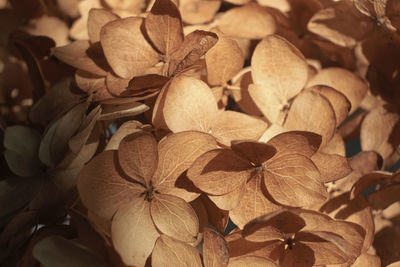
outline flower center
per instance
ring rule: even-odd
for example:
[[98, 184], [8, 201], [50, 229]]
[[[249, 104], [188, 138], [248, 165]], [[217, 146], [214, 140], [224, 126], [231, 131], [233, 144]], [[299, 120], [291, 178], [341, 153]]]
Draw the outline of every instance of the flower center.
[[144, 196], [144, 200], [148, 201], [148, 203], [149, 201], [150, 203], [154, 196], [154, 194], [159, 194], [158, 190], [156, 190], [153, 186], [151, 180], [149, 186], [145, 191], [144, 190], [141, 194], [141, 196]]
[[288, 249], [292, 249], [295, 244], [295, 243], [294, 239], [290, 237], [291, 238], [286, 239], [285, 244], [285, 250], [286, 248]]

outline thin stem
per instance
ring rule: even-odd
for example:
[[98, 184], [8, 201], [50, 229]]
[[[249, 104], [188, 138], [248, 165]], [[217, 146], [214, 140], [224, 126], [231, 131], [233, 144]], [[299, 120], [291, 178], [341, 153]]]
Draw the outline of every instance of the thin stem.
[[246, 73], [251, 71], [251, 66], [249, 66], [244, 68], [236, 74], [231, 80], [232, 84], [234, 84], [238, 81], [240, 77], [244, 75]]

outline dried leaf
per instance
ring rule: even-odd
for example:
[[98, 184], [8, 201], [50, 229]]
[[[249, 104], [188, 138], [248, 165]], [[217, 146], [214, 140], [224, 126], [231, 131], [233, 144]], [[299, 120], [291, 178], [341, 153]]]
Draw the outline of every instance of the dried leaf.
[[45, 266], [63, 267], [72, 266], [82, 267], [86, 266], [91, 267], [95, 267], [106, 266], [106, 263], [101, 260], [95, 253], [85, 246], [73, 241], [64, 238], [59, 236], [51, 236], [43, 239], [36, 244], [33, 249], [32, 254], [39, 262]]
[[102, 51], [100, 46], [96, 44], [91, 45], [89, 41], [76, 41], [70, 44], [61, 47], [57, 47], [52, 50], [53, 55], [62, 61], [78, 69], [100, 76], [106, 76], [109, 67], [104, 57], [103, 51]]
[[43, 121], [49, 121], [61, 114], [62, 114], [80, 102], [84, 101], [85, 96], [74, 92], [73, 88], [71, 85], [72, 79], [65, 79], [55, 84], [48, 92], [35, 103], [32, 107], [29, 114], [29, 119], [34, 123], [39, 123]]
[[0, 181], [0, 218], [4, 219], [3, 218], [21, 209], [28, 204], [30, 200], [34, 198], [40, 188], [41, 180], [39, 179], [30, 179], [15, 177], [10, 177], [12, 178], [7, 178]]
[[155, 225], [161, 232], [178, 240], [185, 242], [193, 242], [197, 239], [197, 235], [199, 231], [199, 222], [196, 213], [190, 205], [182, 199], [175, 196], [163, 194], [156, 194], [150, 204], [151, 215]]
[[21, 177], [29, 177], [34, 175], [40, 173], [42, 168], [42, 164], [39, 159], [38, 154], [39, 147], [40, 143], [40, 134], [36, 130], [20, 125], [12, 126], [6, 128], [4, 134], [4, 139], [3, 144], [5, 149], [4, 156], [9, 168], [16, 174]]
[[157, 240], [152, 254], [152, 266], [156, 267], [179, 266], [185, 266], [202, 267], [200, 255], [197, 249], [189, 245], [179, 241], [177, 241], [165, 235], [161, 235]]

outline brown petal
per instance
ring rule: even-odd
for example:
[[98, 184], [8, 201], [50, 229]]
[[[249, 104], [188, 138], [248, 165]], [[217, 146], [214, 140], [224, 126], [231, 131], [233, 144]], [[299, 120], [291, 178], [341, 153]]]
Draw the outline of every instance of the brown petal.
[[317, 134], [309, 132], [301, 131], [289, 131], [291, 132], [286, 132], [278, 135], [269, 140], [267, 144], [273, 146], [277, 151], [276, 156], [286, 155], [295, 153], [303, 155], [307, 157], [311, 157], [319, 148], [321, 143], [321, 136]]
[[[129, 91], [142, 90], [144, 89], [161, 88], [166, 84], [169, 79], [169, 77], [162, 76], [157, 74], [148, 74], [146, 75], [134, 77], [131, 81], [130, 79], [129, 84], [126, 89]], [[129, 92], [126, 93], [129, 94]]]
[[214, 202], [214, 203], [219, 209], [224, 210], [231, 210], [237, 207], [239, 204], [246, 190], [246, 181], [242, 181], [244, 182], [232, 191], [226, 194], [222, 195], [215, 196], [213, 195], [208, 195], [209, 199]]
[[[353, 264], [352, 267], [362, 267], [366, 266], [373, 267], [380, 267], [381, 265], [381, 261], [379, 257], [379, 256], [372, 255], [368, 253], [364, 253], [360, 255]], [[396, 266], [392, 266], [388, 265], [388, 267], [394, 267]], [[400, 262], [399, 265], [400, 267]]]
[[343, 138], [336, 132], [331, 139], [328, 144], [326, 144], [323, 148], [322, 146], [320, 151], [329, 154], [336, 154], [344, 157], [346, 154], [345, 144]]
[[305, 221], [299, 216], [289, 211], [279, 210], [275, 212], [269, 213], [254, 220], [248, 223], [244, 228], [242, 234], [246, 240], [254, 242], [263, 242], [267, 241], [285, 239], [289, 236], [292, 236], [299, 231], [305, 226]]
[[364, 229], [360, 225], [353, 223], [345, 221], [336, 221], [325, 215], [315, 212], [311, 211], [301, 210], [299, 215], [306, 221], [306, 226], [302, 229], [305, 231], [315, 232], [313, 231], [322, 232], [320, 231], [333, 233], [341, 237], [351, 245], [346, 247], [346, 253], [350, 258], [354, 259], [360, 255], [363, 244], [365, 233]]
[[311, 160], [304, 156], [299, 154], [292, 154], [279, 157], [275, 157], [265, 163], [264, 180], [268, 193], [278, 202], [285, 205], [299, 207], [309, 207], [319, 202], [323, 202], [327, 197], [326, 189], [321, 181], [320, 174], [318, 170]]
[[[393, 153], [394, 149], [397, 144], [397, 140], [393, 140], [392, 133], [395, 128], [399, 123], [400, 117], [397, 113], [393, 113], [388, 111], [382, 107], [379, 106], [368, 113], [364, 119], [361, 125], [360, 140], [361, 138], [361, 146], [363, 151], [373, 150], [377, 152], [385, 159]], [[398, 142], [400, 143], [400, 139]]]
[[57, 47], [52, 50], [53, 55], [62, 61], [78, 69], [80, 69], [99, 76], [106, 76], [108, 68], [107, 62], [105, 60], [104, 55], [99, 46], [95, 44], [91, 45], [89, 41], [76, 41], [68, 45], [60, 47]]
[[156, 170], [158, 162], [158, 156], [157, 143], [153, 136], [146, 132], [138, 132], [127, 136], [121, 141], [119, 146], [118, 153], [118, 157], [121, 167], [128, 176], [137, 181], [149, 185], [154, 173]]
[[179, 241], [173, 239], [165, 235], [161, 235], [157, 240], [153, 251], [151, 260], [152, 266], [156, 267], [167, 266], [185, 266], [202, 267], [200, 255], [197, 249], [189, 245]]
[[128, 121], [124, 123], [123, 123], [113, 135], [110, 139], [105, 148], [105, 150], [118, 150], [119, 145], [122, 139], [127, 136], [134, 133], [142, 130], [141, 127], [141, 123], [137, 121]]
[[121, 177], [120, 171], [117, 166], [117, 151], [104, 151], [98, 155], [84, 167], [78, 176], [77, 186], [80, 198], [85, 206], [94, 213], [110, 220], [118, 208], [122, 205], [134, 199], [136, 199], [144, 188], [132, 183]]
[[296, 97], [291, 106], [285, 122], [284, 127], [290, 130], [301, 130], [314, 132], [322, 136], [322, 142], [321, 147], [328, 143], [333, 136], [336, 128], [336, 119], [334, 110], [327, 98], [314, 91], [307, 90], [302, 92]]
[[[352, 258], [347, 255], [346, 249], [351, 249], [351, 244], [345, 240], [341, 237], [333, 233], [325, 232], [320, 231], [320, 232], [315, 231], [307, 232], [299, 232], [295, 237], [299, 243], [295, 244], [295, 247], [301, 244], [306, 246], [312, 250], [314, 255], [314, 265], [344, 264]], [[302, 256], [300, 253], [296, 256]]]
[[[158, 167], [152, 179], [153, 185], [161, 192], [167, 194], [172, 194], [180, 197], [180, 191], [183, 191], [181, 196], [185, 196], [187, 191], [176, 186], [177, 179], [184, 171], [188, 169], [197, 158], [204, 153], [217, 148], [217, 144], [215, 140], [211, 135], [200, 132], [188, 131], [170, 135], [161, 141], [158, 146], [159, 159], [158, 163]], [[192, 196], [184, 200], [191, 201], [200, 194], [196, 193]]]
[[243, 182], [248, 180], [252, 176], [252, 172], [250, 163], [242, 159], [230, 150], [224, 149], [217, 150], [213, 150], [202, 155], [195, 161], [188, 171], [188, 177], [199, 189], [207, 193], [215, 195], [223, 195], [233, 191], [240, 186]]
[[158, 185], [168, 181], [169, 179], [176, 180], [181, 173], [185, 170], [201, 155], [213, 149], [218, 148], [215, 140], [211, 135], [200, 132], [192, 131], [180, 132], [182, 133], [173, 134], [160, 141], [158, 145], [159, 157], [159, 167], [153, 179], [153, 184]]
[[[372, 25], [371, 21], [369, 21], [367, 17], [360, 13], [356, 9], [352, 1], [341, 1], [317, 12], [310, 20], [307, 27], [309, 31], [319, 35], [338, 45], [351, 47], [355, 45], [358, 40], [362, 40], [371, 29]], [[349, 27], [349, 25], [354, 25], [354, 27]]]
[[228, 243], [230, 250], [230, 254], [231, 256], [230, 261], [234, 260], [237, 257], [243, 257], [253, 256], [272, 259], [277, 260], [284, 250], [284, 246], [280, 240], [269, 241], [263, 242], [252, 242], [247, 240], [243, 238], [240, 231], [234, 231], [225, 237]]
[[196, 240], [199, 230], [199, 222], [196, 213], [190, 205], [182, 199], [175, 196], [163, 194], [156, 194], [151, 202], [150, 208], [153, 221], [159, 231], [178, 240], [185, 242], [193, 242]]
[[113, 245], [115, 249], [119, 254], [125, 264], [135, 266], [145, 266], [147, 259], [153, 250], [154, 245], [159, 235], [153, 223], [150, 213], [150, 203], [141, 198], [139, 199], [135, 199], [119, 208], [119, 209], [113, 219], [111, 228]]
[[217, 35], [211, 32], [196, 30], [186, 36], [182, 45], [181, 48], [171, 55], [171, 59], [168, 74], [170, 75], [174, 75], [179, 73], [195, 64], [205, 53], [217, 43], [218, 39]]
[[281, 93], [270, 89], [267, 84], [250, 84], [248, 87], [248, 91], [251, 99], [255, 104], [256, 106], [261, 112], [271, 123], [279, 125], [283, 124], [283, 123], [288, 111], [288, 105], [286, 99], [279, 95]]
[[135, 76], [142, 74], [143, 69], [153, 66], [158, 62], [158, 54], [147, 41], [141, 31], [142, 18], [134, 17], [129, 17], [131, 18], [120, 19], [107, 23], [102, 29], [100, 34], [101, 44], [103, 48], [105, 57], [115, 73], [122, 78], [129, 79]]
[[211, 132], [222, 145], [228, 146], [232, 140], [258, 140], [262, 135], [267, 128], [268, 127], [267, 123], [259, 118], [250, 116], [246, 114], [229, 110], [219, 113], [211, 128]]
[[100, 42], [100, 32], [102, 27], [109, 22], [113, 21], [119, 18], [118, 16], [105, 9], [98, 9], [94, 8], [89, 10], [87, 22], [87, 30], [90, 42], [93, 43]]
[[368, 195], [367, 199], [373, 209], [384, 209], [388, 207], [390, 205], [398, 201], [400, 201], [400, 196], [399, 192], [400, 186], [399, 184], [392, 184], [394, 185], [389, 185], [377, 191], [375, 191]]
[[249, 94], [250, 86], [253, 82], [251, 75], [251, 72], [246, 73], [240, 77], [238, 81], [232, 81], [234, 82], [233, 86], [240, 86], [240, 91], [238, 90], [232, 90], [231, 92], [233, 97], [235, 101], [238, 105], [241, 110], [250, 115], [257, 116], [261, 116], [262, 114]]
[[228, 211], [219, 209], [207, 196], [201, 194], [200, 198], [205, 207], [207, 211], [209, 221], [210, 225], [214, 227], [220, 232], [225, 232], [229, 219], [229, 213]]
[[208, 83], [212, 86], [219, 85], [223, 85], [242, 69], [244, 62], [244, 57], [242, 52], [240, 48], [236, 42], [232, 39], [220, 35], [217, 44], [210, 49], [205, 55], [205, 59], [207, 70], [207, 79]]
[[347, 70], [340, 68], [327, 68], [322, 70], [310, 80], [307, 84], [307, 88], [316, 85], [322, 85], [329, 86], [337, 90], [345, 95], [351, 103], [351, 107], [350, 114], [355, 111], [358, 107], [361, 101], [367, 93], [368, 87], [367, 83], [359, 76]]
[[279, 265], [283, 267], [302, 266], [313, 266], [315, 261], [315, 259], [314, 254], [312, 249], [306, 245], [302, 244], [301, 242], [297, 242], [292, 248], [293, 249], [285, 249], [282, 253], [280, 258], [279, 259]]
[[228, 265], [229, 257], [229, 249], [226, 241], [223, 236], [210, 228], [206, 228], [204, 232], [203, 253], [203, 257], [204, 267], [224, 267]]
[[382, 163], [382, 159], [379, 154], [373, 151], [366, 151], [358, 153], [355, 157], [349, 159], [350, 166], [353, 171], [349, 175], [342, 179], [335, 182], [335, 188], [336, 188], [344, 192], [350, 191], [353, 185], [364, 175], [373, 171], [381, 169]]
[[[264, 85], [265, 97], [275, 94], [276, 98], [280, 100], [283, 106], [287, 105], [287, 101], [299, 93], [306, 83], [308, 75], [308, 68], [304, 57], [299, 50], [285, 39], [276, 35], [270, 35], [263, 39], [257, 46], [253, 54], [251, 63], [253, 80], [255, 84]], [[257, 102], [258, 99], [253, 97], [253, 99], [262, 111], [262, 107]], [[263, 115], [268, 117], [268, 113]], [[268, 92], [269, 91], [274, 91], [274, 93]], [[262, 98], [261, 94], [259, 97]]]
[[267, 199], [265, 189], [263, 189], [264, 185], [262, 185], [262, 178], [258, 175], [250, 179], [246, 186], [246, 191], [242, 199], [239, 204], [235, 209], [231, 210], [229, 214], [232, 221], [241, 229], [250, 221], [258, 217], [267, 213], [275, 211], [282, 208], [280, 206], [276, 205]]
[[265, 258], [254, 256], [245, 256], [243, 257], [238, 257], [234, 258], [229, 261], [228, 267], [238, 267], [245, 266], [264, 267], [273, 267], [277, 266], [275, 263]]
[[215, 1], [193, 0], [179, 0], [179, 9], [182, 16], [182, 19], [185, 23], [199, 25], [211, 21], [220, 7], [222, 1]]
[[119, 77], [115, 74], [113, 72], [109, 72], [106, 77], [106, 85], [109, 92], [114, 96], [120, 96], [123, 91], [125, 91], [128, 86], [129, 82], [129, 80], [127, 79], [123, 79]]
[[361, 177], [353, 186], [351, 190], [351, 194], [352, 198], [357, 195], [362, 193], [362, 192], [370, 187], [375, 186], [379, 184], [384, 184], [389, 183], [392, 176], [393, 175], [389, 172], [379, 171], [374, 171]]
[[276, 152], [276, 149], [270, 145], [262, 143], [257, 142], [243, 141], [232, 141], [231, 145], [231, 149], [238, 155], [242, 158], [246, 159], [250, 162], [256, 165], [258, 165], [273, 157]]
[[231, 9], [225, 12], [220, 19], [217, 20], [217, 26], [220, 31], [229, 36], [245, 38], [250, 39], [260, 39], [266, 36], [274, 33], [276, 29], [275, 20], [266, 9], [262, 7], [255, 3], [250, 3], [243, 6]]
[[287, 132], [287, 130], [282, 126], [278, 124], [272, 123], [274, 124], [271, 124], [260, 138], [258, 141], [261, 142], [268, 142], [274, 137], [282, 133]]
[[322, 181], [325, 183], [335, 181], [340, 179], [344, 177], [352, 172], [351, 168], [346, 157], [341, 156], [334, 154], [328, 154], [321, 152], [317, 152], [310, 158], [317, 167], [321, 174]]
[[328, 86], [320, 85], [315, 85], [309, 88], [311, 90], [315, 90], [328, 99], [332, 106], [335, 112], [336, 122], [337, 120], [337, 125], [340, 125], [347, 117], [347, 116], [351, 109], [351, 104], [350, 102], [344, 94], [333, 88]]
[[155, 46], [160, 52], [168, 57], [180, 47], [183, 42], [184, 37], [183, 32], [182, 23], [179, 11], [175, 3], [170, 0], [156, 0], [145, 20], [145, 28], [149, 38]]
[[102, 113], [99, 119], [100, 120], [113, 120], [118, 118], [135, 116], [143, 113], [150, 109], [149, 108], [148, 106], [140, 102], [136, 102], [134, 101], [138, 101], [133, 98], [125, 99], [123, 99], [127, 101], [120, 101], [123, 103], [119, 103], [117, 101], [122, 99], [120, 98], [116, 98], [112, 99], [108, 99], [113, 100], [118, 103], [112, 104], [110, 100], [110, 104], [105, 104], [108, 102], [104, 101], [103, 102], [102, 108]]
[[351, 193], [347, 192], [332, 198], [328, 201], [321, 207], [320, 211], [327, 213], [332, 217], [336, 219], [344, 220], [358, 224], [363, 227], [366, 233], [363, 245], [363, 252], [367, 251], [370, 247], [372, 243], [374, 236], [374, 219], [372, 214], [372, 210], [369, 206], [368, 203], [362, 195], [359, 195], [355, 198], [349, 201]]
[[105, 77], [94, 75], [88, 72], [80, 70], [78, 70], [75, 74], [75, 79], [76, 83], [81, 90], [92, 96], [94, 101], [99, 101], [111, 98], [113, 97], [107, 89], [105, 82]]
[[179, 132], [189, 130], [197, 130], [207, 132], [210, 130], [218, 111], [217, 104], [213, 95], [207, 84], [194, 78], [184, 76], [180, 76], [173, 79], [166, 93], [163, 111], [165, 121], [169, 129], [174, 132]]

